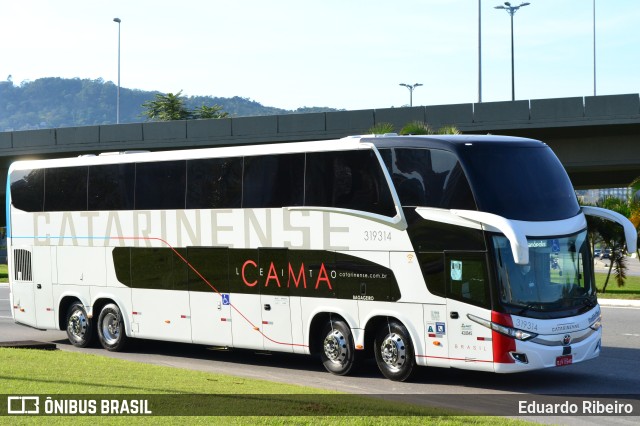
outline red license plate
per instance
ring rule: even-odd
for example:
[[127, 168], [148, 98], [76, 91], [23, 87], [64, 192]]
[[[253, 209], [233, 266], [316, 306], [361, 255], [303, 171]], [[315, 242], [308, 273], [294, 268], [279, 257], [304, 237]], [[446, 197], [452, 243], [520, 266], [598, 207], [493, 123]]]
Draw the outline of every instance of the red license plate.
[[572, 355], [564, 355], [562, 356], [558, 356], [556, 359], [556, 366], [564, 366], [572, 364]]

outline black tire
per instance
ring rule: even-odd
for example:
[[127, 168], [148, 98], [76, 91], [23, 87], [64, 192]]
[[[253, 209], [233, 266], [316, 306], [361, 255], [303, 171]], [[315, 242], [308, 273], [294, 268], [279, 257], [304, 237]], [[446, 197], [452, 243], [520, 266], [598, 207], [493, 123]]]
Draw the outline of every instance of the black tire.
[[113, 303], [111, 303], [104, 306], [100, 313], [97, 324], [97, 328], [99, 340], [102, 346], [109, 351], [122, 351], [126, 345], [128, 340], [125, 330], [121, 312], [118, 306]]
[[406, 328], [402, 323], [393, 320], [386, 323], [384, 323], [376, 335], [374, 346], [375, 358], [378, 366], [383, 375], [387, 378], [394, 381], [406, 381], [412, 374], [416, 366], [414, 348], [409, 334]]
[[337, 375], [346, 375], [353, 371], [359, 358], [356, 353], [352, 334], [348, 325], [343, 320], [336, 320], [332, 321], [328, 321], [324, 327], [321, 336], [321, 341], [319, 342], [320, 350], [320, 357], [325, 368], [330, 372]]
[[95, 335], [93, 322], [88, 316], [83, 304], [78, 301], [72, 304], [67, 311], [66, 322], [66, 330], [68, 338], [71, 344], [77, 347], [84, 348], [93, 344]]

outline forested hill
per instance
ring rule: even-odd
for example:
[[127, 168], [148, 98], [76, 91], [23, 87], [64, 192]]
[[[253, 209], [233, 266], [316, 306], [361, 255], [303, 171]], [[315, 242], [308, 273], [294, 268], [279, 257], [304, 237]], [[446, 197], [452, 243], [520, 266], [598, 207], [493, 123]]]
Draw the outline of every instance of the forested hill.
[[[106, 82], [101, 79], [94, 80], [77, 78], [67, 79], [51, 77], [39, 79], [15, 85], [10, 79], [0, 82], [0, 131], [6, 131], [108, 124], [114, 124], [116, 120], [116, 102], [117, 86], [111, 82]], [[224, 98], [201, 96], [184, 97], [186, 107], [190, 109], [204, 105], [221, 105], [224, 111], [229, 113], [231, 117], [333, 111], [337, 111], [331, 108], [315, 107], [304, 107], [294, 111], [264, 106], [257, 102], [242, 97]], [[160, 92], [136, 90], [120, 88], [120, 123], [141, 122], [147, 120], [142, 115], [143, 103], [154, 98]], [[178, 87], [174, 93], [180, 92]]]

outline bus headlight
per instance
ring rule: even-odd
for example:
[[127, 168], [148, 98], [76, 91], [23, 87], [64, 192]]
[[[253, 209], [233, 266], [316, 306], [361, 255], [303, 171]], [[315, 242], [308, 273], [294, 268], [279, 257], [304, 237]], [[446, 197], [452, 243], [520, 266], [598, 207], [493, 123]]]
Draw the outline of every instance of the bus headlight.
[[538, 335], [532, 332], [514, 328], [512, 327], [506, 326], [487, 320], [483, 319], [471, 314], [467, 314], [467, 316], [470, 320], [482, 325], [490, 329], [499, 333], [518, 340], [524, 341], [529, 340], [536, 337]]

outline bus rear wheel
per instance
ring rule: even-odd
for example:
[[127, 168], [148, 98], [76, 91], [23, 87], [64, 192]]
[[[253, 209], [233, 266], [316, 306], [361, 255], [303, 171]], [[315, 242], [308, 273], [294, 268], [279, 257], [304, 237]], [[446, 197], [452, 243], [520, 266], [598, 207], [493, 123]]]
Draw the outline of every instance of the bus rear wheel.
[[84, 348], [89, 346], [93, 343], [94, 337], [94, 333], [92, 321], [88, 316], [83, 304], [78, 301], [72, 304], [67, 311], [66, 322], [66, 330], [68, 338], [71, 344], [77, 347]]
[[104, 306], [100, 313], [97, 325], [98, 334], [101, 345], [106, 349], [110, 351], [122, 351], [127, 342], [127, 338], [125, 330], [121, 312], [118, 306], [113, 303], [111, 303]]
[[350, 328], [343, 320], [336, 320], [327, 322], [323, 329], [320, 354], [324, 367], [330, 372], [337, 375], [347, 375], [352, 371], [356, 362], [355, 346]]
[[387, 378], [394, 381], [406, 381], [412, 374], [416, 365], [412, 341], [405, 326], [397, 321], [389, 321], [377, 333], [374, 344], [375, 357], [378, 366], [383, 375]]

